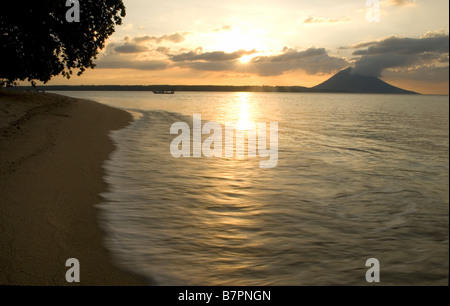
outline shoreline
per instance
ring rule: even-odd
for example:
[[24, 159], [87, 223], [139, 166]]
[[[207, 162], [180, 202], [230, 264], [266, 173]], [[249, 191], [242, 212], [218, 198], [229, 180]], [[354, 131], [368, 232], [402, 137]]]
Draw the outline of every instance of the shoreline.
[[[148, 285], [148, 281], [113, 264], [111, 255], [103, 243], [104, 232], [99, 221], [97, 204], [103, 202], [100, 194], [108, 188], [103, 179], [103, 163], [114, 149], [114, 144], [108, 135], [110, 131], [126, 127], [133, 119], [128, 112], [91, 101], [72, 98], [50, 93], [36, 93], [0, 90], [0, 272], [0, 285], [39, 286], [55, 285], [59, 286], [72, 285], [93, 286], [114, 285]], [[68, 258], [78, 258], [80, 266], [80, 283], [68, 283], [64, 277], [70, 268], [65, 265]]]

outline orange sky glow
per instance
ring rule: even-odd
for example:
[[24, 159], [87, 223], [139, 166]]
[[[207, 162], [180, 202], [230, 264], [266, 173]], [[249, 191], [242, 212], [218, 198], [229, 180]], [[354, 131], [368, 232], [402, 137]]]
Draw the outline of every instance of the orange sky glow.
[[162, 2], [139, 0], [123, 0], [128, 12], [122, 24], [110, 38], [95, 62], [97, 67], [69, 80], [59, 77], [53, 78], [48, 84], [53, 85], [238, 85], [302, 86], [311, 87], [324, 81], [342, 69], [352, 66], [363, 74], [376, 76], [393, 85], [427, 94], [449, 94], [449, 45], [448, 41], [449, 25], [449, 2], [445, 0], [380, 0], [379, 22], [370, 19], [373, 7], [367, 6], [366, 0], [324, 1], [279, 0], [241, 1], [234, 0], [218, 2], [203, 0], [170, 0]]

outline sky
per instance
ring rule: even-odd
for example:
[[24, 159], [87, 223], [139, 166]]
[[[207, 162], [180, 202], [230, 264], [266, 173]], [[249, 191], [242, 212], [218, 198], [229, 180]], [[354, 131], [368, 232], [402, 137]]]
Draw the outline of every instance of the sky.
[[66, 80], [61, 77], [54, 78], [47, 84], [80, 85], [149, 85], [158, 84], [181, 85], [235, 85], [314, 86], [324, 81], [337, 72], [350, 66], [359, 74], [376, 76], [393, 85], [427, 94], [449, 94], [449, 0], [365, 0], [316, 1], [298, 0], [225, 0], [221, 1], [201, 0], [170, 0], [160, 1], [138, 0], [123, 0], [127, 14], [95, 61], [97, 67], [86, 71], [83, 75]]

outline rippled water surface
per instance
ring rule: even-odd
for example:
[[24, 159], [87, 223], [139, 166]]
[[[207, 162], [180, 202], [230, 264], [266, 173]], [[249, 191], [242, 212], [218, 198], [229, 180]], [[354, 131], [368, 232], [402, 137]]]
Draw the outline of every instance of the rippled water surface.
[[[366, 259], [377, 258], [381, 264], [381, 284], [404, 285], [448, 284], [449, 242], [449, 97], [429, 96], [263, 93], [222, 93], [178, 92], [174, 95], [156, 95], [146, 92], [60, 92], [63, 94], [90, 99], [139, 113], [140, 118], [124, 129], [111, 133], [118, 147], [105, 166], [109, 191], [103, 194], [105, 201], [101, 205], [101, 220], [108, 233], [106, 242], [120, 265], [146, 276], [153, 283], [165, 285], [365, 285]], [[169, 145], [176, 136], [169, 133], [174, 122], [186, 122], [192, 127], [192, 114], [201, 114], [204, 121], [214, 121], [223, 124], [230, 122], [243, 129], [255, 122], [278, 122], [278, 165], [271, 169], [260, 169], [259, 163], [262, 157], [173, 158]]]

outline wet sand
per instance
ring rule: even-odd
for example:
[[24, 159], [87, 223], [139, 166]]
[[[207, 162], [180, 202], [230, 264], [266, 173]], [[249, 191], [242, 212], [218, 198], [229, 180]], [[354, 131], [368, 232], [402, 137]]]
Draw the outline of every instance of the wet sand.
[[[20, 92], [0, 89], [0, 285], [147, 285], [144, 279], [121, 269], [112, 263], [111, 255], [103, 246], [103, 234], [98, 222], [96, 204], [102, 201], [100, 195], [107, 187], [103, 180], [103, 170], [102, 165], [114, 148], [113, 144], [108, 136], [109, 132], [126, 126], [132, 119], [127, 112], [90, 101], [70, 98], [48, 93]], [[80, 264], [80, 283], [67, 283], [65, 276], [68, 269], [65, 264], [68, 258], [77, 258]]]

